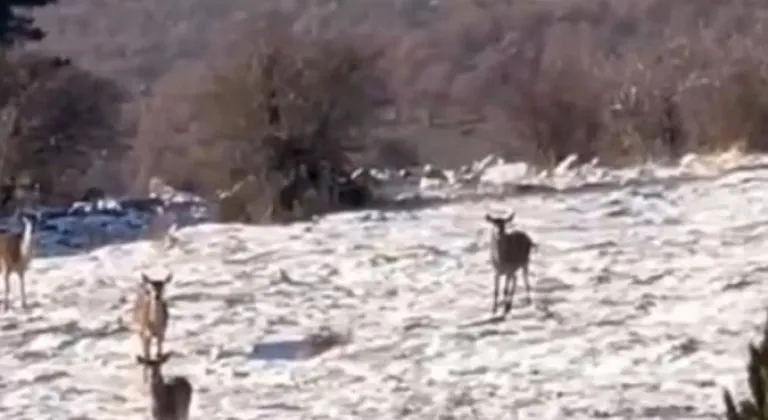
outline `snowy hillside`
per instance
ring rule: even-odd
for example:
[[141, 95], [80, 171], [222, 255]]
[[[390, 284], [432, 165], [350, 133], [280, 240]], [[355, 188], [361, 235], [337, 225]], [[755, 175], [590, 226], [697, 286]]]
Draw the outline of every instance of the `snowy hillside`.
[[[26, 284], [33, 308], [25, 312], [18, 309], [18, 283], [13, 283], [14, 309], [0, 315], [0, 419], [145, 419], [148, 400], [141, 390], [140, 370], [133, 360], [139, 344], [121, 322], [141, 272], [158, 277], [171, 270], [175, 277], [168, 291], [172, 319], [165, 348], [179, 353], [165, 368], [166, 375], [186, 374], [194, 386], [192, 419], [478, 419], [482, 420], [618, 418], [625, 419], [687, 419], [712, 417], [721, 412], [721, 386], [741, 389], [746, 345], [762, 323], [768, 290], [768, 169], [755, 168], [710, 179], [617, 186], [573, 192], [465, 200], [438, 207], [398, 212], [369, 211], [334, 215], [317, 222], [270, 227], [207, 224], [180, 229], [180, 246], [161, 254], [144, 241], [104, 247], [86, 254], [35, 259]], [[482, 219], [486, 211], [502, 212], [516, 209], [518, 223], [540, 245], [533, 258], [534, 305], [523, 306], [520, 299], [504, 322], [489, 322], [492, 276], [488, 260], [489, 227]], [[297, 340], [323, 325], [352, 332], [351, 342], [309, 359]]]

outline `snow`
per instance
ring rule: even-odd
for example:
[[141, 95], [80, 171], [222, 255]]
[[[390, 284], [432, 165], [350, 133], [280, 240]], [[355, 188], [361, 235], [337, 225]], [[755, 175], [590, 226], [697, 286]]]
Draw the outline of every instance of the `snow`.
[[[141, 272], [157, 278], [173, 271], [174, 279], [167, 289], [172, 321], [164, 347], [177, 353], [164, 369], [166, 375], [186, 375], [194, 386], [192, 418], [229, 419], [580, 419], [584, 418], [685, 419], [714, 417], [722, 412], [721, 387], [743, 390], [746, 346], [763, 324], [768, 283], [763, 282], [768, 251], [768, 173], [762, 156], [741, 156], [724, 163], [703, 160], [678, 168], [652, 167], [618, 171], [599, 169], [614, 184], [597, 189], [576, 189], [574, 179], [594, 179], [599, 168], [573, 168], [567, 181], [549, 180], [563, 192], [514, 196], [476, 194], [474, 198], [421, 209], [350, 212], [328, 216], [315, 223], [257, 227], [203, 224], [178, 229], [179, 246], [164, 252], [137, 238], [147, 218], [137, 214], [54, 219], [38, 236], [39, 257], [33, 261], [26, 285], [32, 307], [24, 312], [18, 306], [18, 283], [12, 282], [13, 310], [0, 314], [0, 417], [11, 419], [146, 419], [148, 402], [134, 358], [140, 346], [123, 321]], [[539, 244], [530, 269], [535, 303], [524, 306], [521, 292], [507, 320], [490, 322], [492, 283], [488, 249], [490, 228], [483, 220], [483, 213], [516, 210], [516, 222]], [[350, 342], [308, 359], [300, 338], [323, 325], [351, 333]], [[82, 224], [95, 225], [126, 241], [88, 250], [79, 238]]]

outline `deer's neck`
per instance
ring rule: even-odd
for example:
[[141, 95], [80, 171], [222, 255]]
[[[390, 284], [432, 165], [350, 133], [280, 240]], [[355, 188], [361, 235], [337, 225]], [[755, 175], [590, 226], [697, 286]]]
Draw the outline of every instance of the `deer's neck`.
[[28, 259], [30, 256], [32, 251], [33, 237], [33, 227], [31, 222], [24, 220], [23, 222], [24, 226], [22, 234], [22, 238], [20, 246], [20, 254], [24, 259]]
[[149, 300], [149, 310], [150, 314], [154, 321], [157, 317], [157, 313], [158, 314], [161, 301], [157, 297], [153, 296], [151, 296]]
[[160, 393], [165, 391], [164, 383], [164, 379], [157, 366], [152, 368], [150, 383], [151, 390], [155, 393]]
[[149, 314], [152, 322], [155, 323], [163, 319], [164, 301], [160, 298], [154, 296], [150, 298], [149, 305]]

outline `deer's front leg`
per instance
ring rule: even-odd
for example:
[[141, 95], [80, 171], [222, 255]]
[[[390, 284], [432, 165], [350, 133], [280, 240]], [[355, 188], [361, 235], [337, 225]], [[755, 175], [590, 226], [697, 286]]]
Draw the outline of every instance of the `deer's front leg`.
[[20, 287], [21, 303], [23, 309], [27, 309], [27, 300], [25, 286], [25, 276], [22, 271], [18, 275], [20, 283]]
[[[516, 289], [517, 280], [516, 273], [512, 272], [513, 273], [507, 274], [507, 284], [511, 282], [511, 289], [508, 294], [505, 298], [506, 298], [504, 309], [504, 315], [508, 314], [512, 310], [513, 299]], [[506, 284], [505, 287], [506, 290]]]
[[9, 303], [10, 281], [10, 273], [9, 271], [5, 271], [3, 276], [4, 278], [4, 297], [3, 302], [4, 310], [6, 311], [8, 310], [10, 305]]
[[500, 278], [501, 277], [500, 273], [496, 272], [494, 275], [494, 288], [493, 297], [492, 312], [492, 316], [495, 315], [497, 309], [498, 293]]
[[526, 288], [527, 300], [529, 305], [533, 303], [532, 299], [530, 283], [529, 282], [529, 268], [527, 264], [522, 267], [523, 273], [523, 277], [525, 284]]
[[156, 337], [156, 356], [157, 358], [161, 358], [163, 353], [163, 344], [164, 338], [161, 334], [161, 336]]

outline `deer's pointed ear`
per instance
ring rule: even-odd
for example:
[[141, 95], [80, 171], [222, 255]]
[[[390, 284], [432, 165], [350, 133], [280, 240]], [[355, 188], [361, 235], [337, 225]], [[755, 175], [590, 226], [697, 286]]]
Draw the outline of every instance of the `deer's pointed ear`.
[[505, 219], [506, 222], [510, 222], [514, 220], [515, 216], [516, 215], [514, 211], [510, 213]]
[[164, 281], [166, 284], [171, 282], [173, 278], [173, 273], [169, 273], [166, 277]]
[[167, 361], [168, 361], [172, 354], [170, 353], [162, 353], [164, 354], [160, 355], [159, 360], [160, 363], [164, 363]]
[[143, 357], [139, 355], [138, 354], [135, 358], [135, 359], [138, 364], [146, 364], [146, 359]]
[[151, 279], [143, 273], [141, 273], [141, 279], [142, 283], [150, 283], [151, 281]]
[[493, 219], [489, 214], [485, 214], [485, 220], [490, 223], [493, 223]]

